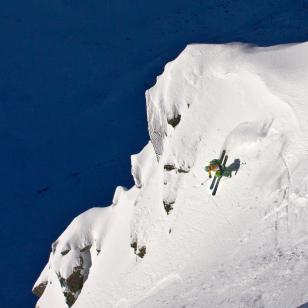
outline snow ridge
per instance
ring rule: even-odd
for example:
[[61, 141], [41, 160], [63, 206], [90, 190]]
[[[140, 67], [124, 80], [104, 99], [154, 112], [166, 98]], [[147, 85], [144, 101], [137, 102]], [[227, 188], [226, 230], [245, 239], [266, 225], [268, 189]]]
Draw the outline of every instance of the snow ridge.
[[[135, 186], [130, 189], [117, 188], [111, 207], [90, 209], [76, 218], [53, 245], [49, 261], [35, 285], [34, 292], [40, 296], [36, 307], [115, 307], [119, 308], [182, 307], [296, 307], [308, 301], [308, 239], [307, 235], [308, 217], [308, 64], [307, 57], [308, 43], [261, 48], [240, 44], [214, 45], [190, 45], [173, 61], [167, 64], [163, 74], [158, 77], [156, 85], [146, 92], [149, 133], [151, 140], [140, 153], [131, 157]], [[227, 165], [234, 171], [231, 179], [223, 178], [214, 199], [209, 189], [210, 182], [203, 168], [208, 161], [219, 156], [222, 150], [226, 148], [229, 158]]]

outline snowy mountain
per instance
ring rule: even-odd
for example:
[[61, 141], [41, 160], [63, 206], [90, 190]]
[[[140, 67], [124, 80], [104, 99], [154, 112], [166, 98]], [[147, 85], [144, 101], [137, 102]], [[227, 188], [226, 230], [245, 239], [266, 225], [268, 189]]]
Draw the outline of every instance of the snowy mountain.
[[[35, 284], [33, 291], [40, 297], [36, 307], [47, 308], [72, 306], [76, 308], [114, 307], [118, 308], [195, 307], [296, 307], [308, 301], [308, 62], [308, 43], [260, 48], [239, 44], [217, 45], [190, 45], [172, 62], [168, 63], [155, 86], [146, 92], [146, 96], [150, 141], [140, 153], [131, 157], [135, 186], [128, 190], [118, 186], [111, 206], [104, 208], [94, 208], [77, 217], [53, 245], [48, 263]], [[211, 159], [219, 157], [223, 149], [227, 150], [228, 159], [227, 164], [234, 172], [231, 178], [222, 178], [215, 198], [209, 188], [211, 181], [203, 168]]]

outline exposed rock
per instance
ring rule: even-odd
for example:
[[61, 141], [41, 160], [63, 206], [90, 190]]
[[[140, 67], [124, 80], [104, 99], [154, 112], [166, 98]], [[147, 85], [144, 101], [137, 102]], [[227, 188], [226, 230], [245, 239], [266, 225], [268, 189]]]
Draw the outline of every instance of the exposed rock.
[[70, 249], [65, 249], [67, 250], [61, 251], [61, 253], [63, 256], [69, 253], [70, 251]]
[[145, 246], [141, 246], [143, 247], [139, 248], [139, 252], [136, 254], [141, 258], [143, 258], [145, 256], [146, 252], [146, 247]]
[[137, 241], [135, 241], [131, 243], [131, 247], [134, 249], [134, 253], [136, 254], [137, 248]]
[[131, 243], [131, 247], [134, 249], [134, 253], [141, 258], [143, 258], [146, 253], [146, 246], [143, 246], [138, 249], [138, 246], [137, 241], [135, 241]]
[[176, 116], [171, 119], [169, 119], [167, 120], [168, 124], [169, 124], [174, 128], [178, 125], [181, 119], [181, 115], [178, 115]]
[[66, 302], [69, 307], [70, 307], [75, 303], [76, 299], [74, 295], [70, 292], [65, 292], [63, 293], [66, 299]]
[[83, 271], [83, 259], [80, 255], [80, 265], [75, 267], [74, 268], [72, 273], [66, 279], [59, 274], [61, 273], [58, 273], [58, 275], [59, 281], [63, 289], [63, 293], [66, 299], [66, 304], [70, 307], [74, 304], [83, 286], [85, 279]]
[[176, 202], [171, 202], [163, 201], [164, 207], [168, 215], [169, 215], [170, 211], [173, 210], [173, 204]]
[[81, 274], [81, 269], [80, 269], [75, 270], [74, 268], [74, 272], [67, 278], [66, 283], [68, 288], [71, 292], [75, 293], [81, 290], [83, 286], [83, 277]]
[[81, 249], [80, 252], [85, 252], [90, 250], [92, 246], [91, 244], [89, 245], [88, 245]]
[[186, 168], [188, 169], [180, 168], [178, 170], [179, 173], [189, 173], [190, 169]]
[[166, 164], [165, 166], [164, 164], [164, 170], [169, 171], [171, 171], [177, 168], [175, 166], [170, 164]]
[[44, 292], [48, 282], [46, 281], [41, 283], [38, 286], [34, 287], [32, 291], [34, 295], [35, 295], [40, 298]]

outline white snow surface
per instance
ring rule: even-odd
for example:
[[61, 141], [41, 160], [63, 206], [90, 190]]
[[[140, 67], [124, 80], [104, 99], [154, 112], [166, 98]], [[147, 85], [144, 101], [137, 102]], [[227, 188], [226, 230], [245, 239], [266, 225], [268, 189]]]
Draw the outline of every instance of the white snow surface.
[[[308, 302], [308, 59], [308, 43], [263, 48], [240, 44], [214, 45], [190, 45], [173, 61], [167, 64], [162, 75], [158, 77], [156, 85], [146, 92], [149, 132], [151, 139], [139, 155], [132, 155], [132, 172], [136, 185], [129, 190], [117, 188], [112, 207], [94, 208], [78, 216], [58, 239], [47, 265], [36, 283], [48, 281], [45, 291], [36, 305], [41, 308], [67, 307], [57, 275], [67, 277], [80, 262], [80, 249], [92, 245], [85, 258], [89, 271], [84, 286], [73, 308], [87, 308], [228, 307], [297, 307]], [[209, 178], [203, 167], [212, 159], [219, 157], [223, 148], [227, 150], [229, 165], [240, 159], [240, 169], [230, 178], [222, 178], [215, 198], [211, 195]], [[130, 244], [137, 241], [137, 250], [146, 246], [146, 254], [142, 259], [135, 254]], [[167, 122], [181, 115], [180, 122], [174, 127]], [[163, 202], [171, 204], [173, 208], [167, 216]], [[64, 256], [60, 253], [69, 250]]]

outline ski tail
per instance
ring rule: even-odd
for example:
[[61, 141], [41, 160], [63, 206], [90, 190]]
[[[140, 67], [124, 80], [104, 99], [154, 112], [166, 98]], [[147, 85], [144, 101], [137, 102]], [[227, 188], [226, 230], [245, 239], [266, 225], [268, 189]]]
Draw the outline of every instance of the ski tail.
[[214, 196], [215, 196], [220, 182], [221, 178], [220, 176], [217, 181], [213, 191], [212, 194]]
[[212, 182], [210, 186], [211, 191], [212, 190], [215, 184], [216, 180], [216, 176], [214, 176]]

